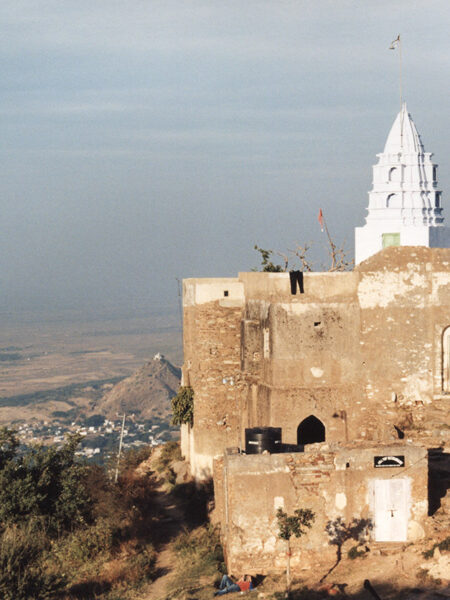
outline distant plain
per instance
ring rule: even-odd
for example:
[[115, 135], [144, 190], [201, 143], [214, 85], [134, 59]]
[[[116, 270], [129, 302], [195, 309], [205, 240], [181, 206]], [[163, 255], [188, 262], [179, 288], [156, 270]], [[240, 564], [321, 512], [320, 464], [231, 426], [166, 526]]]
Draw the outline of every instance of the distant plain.
[[96, 315], [85, 318], [75, 313], [24, 313], [20, 315], [0, 315], [0, 423], [5, 424], [31, 419], [46, 418], [56, 411], [67, 411], [73, 403], [89, 405], [88, 400], [92, 386], [106, 389], [112, 383], [129, 375], [160, 351], [176, 366], [182, 363], [181, 336], [181, 325], [179, 313], [149, 311], [147, 315], [141, 310], [138, 316], [110, 316]]

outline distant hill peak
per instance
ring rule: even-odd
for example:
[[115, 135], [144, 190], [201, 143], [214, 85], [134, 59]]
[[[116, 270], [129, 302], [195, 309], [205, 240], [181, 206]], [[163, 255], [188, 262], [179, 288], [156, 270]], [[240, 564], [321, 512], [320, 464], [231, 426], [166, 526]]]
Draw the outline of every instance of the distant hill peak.
[[156, 414], [167, 418], [171, 412], [171, 398], [175, 396], [180, 385], [181, 369], [175, 366], [159, 352], [153, 358], [128, 377], [117, 384], [105, 394], [96, 407], [97, 411], [108, 416], [118, 412], [137, 413], [146, 418], [150, 418]]

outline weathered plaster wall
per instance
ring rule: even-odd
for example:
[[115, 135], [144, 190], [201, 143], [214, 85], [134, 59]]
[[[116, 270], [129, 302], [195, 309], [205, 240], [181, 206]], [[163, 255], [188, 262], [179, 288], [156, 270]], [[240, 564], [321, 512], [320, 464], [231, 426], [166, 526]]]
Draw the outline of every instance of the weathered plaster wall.
[[[214, 483], [216, 503], [216, 516], [220, 522], [225, 545], [228, 571], [235, 573], [264, 573], [285, 570], [285, 542], [279, 538], [276, 511], [279, 506], [290, 515], [299, 507], [312, 509], [315, 514], [315, 521], [310, 531], [302, 539], [291, 538], [293, 572], [298, 572], [322, 561], [333, 564], [336, 548], [332, 546], [325, 528], [328, 522], [341, 518], [348, 524], [354, 519], [374, 520], [373, 495], [373, 483], [375, 479], [406, 478], [410, 487], [411, 501], [408, 510], [408, 541], [423, 536], [423, 523], [427, 513], [427, 457], [424, 449], [410, 445], [397, 444], [372, 447], [349, 443], [340, 448], [326, 444], [315, 444], [304, 453], [263, 455], [227, 455], [214, 461]], [[374, 456], [381, 454], [405, 455], [405, 468], [374, 469]]]

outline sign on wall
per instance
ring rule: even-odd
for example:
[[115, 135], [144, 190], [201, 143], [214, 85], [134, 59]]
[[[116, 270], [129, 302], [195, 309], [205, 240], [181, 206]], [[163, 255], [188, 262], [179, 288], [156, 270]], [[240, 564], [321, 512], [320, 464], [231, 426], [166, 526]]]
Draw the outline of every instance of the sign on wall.
[[389, 468], [398, 467], [405, 467], [405, 456], [374, 456], [374, 467], [376, 468], [391, 467]]

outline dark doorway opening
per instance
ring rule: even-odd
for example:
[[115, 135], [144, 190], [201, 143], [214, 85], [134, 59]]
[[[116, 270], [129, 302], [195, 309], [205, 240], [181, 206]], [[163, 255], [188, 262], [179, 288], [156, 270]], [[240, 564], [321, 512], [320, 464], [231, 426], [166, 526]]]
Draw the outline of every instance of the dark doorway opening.
[[428, 451], [428, 497], [429, 509], [428, 514], [432, 515], [440, 508], [442, 499], [447, 495], [450, 488], [450, 453], [445, 453], [442, 448], [430, 448]]
[[297, 444], [302, 445], [321, 442], [325, 441], [325, 427], [323, 423], [318, 419], [312, 415], [302, 421], [298, 427], [297, 432]]

